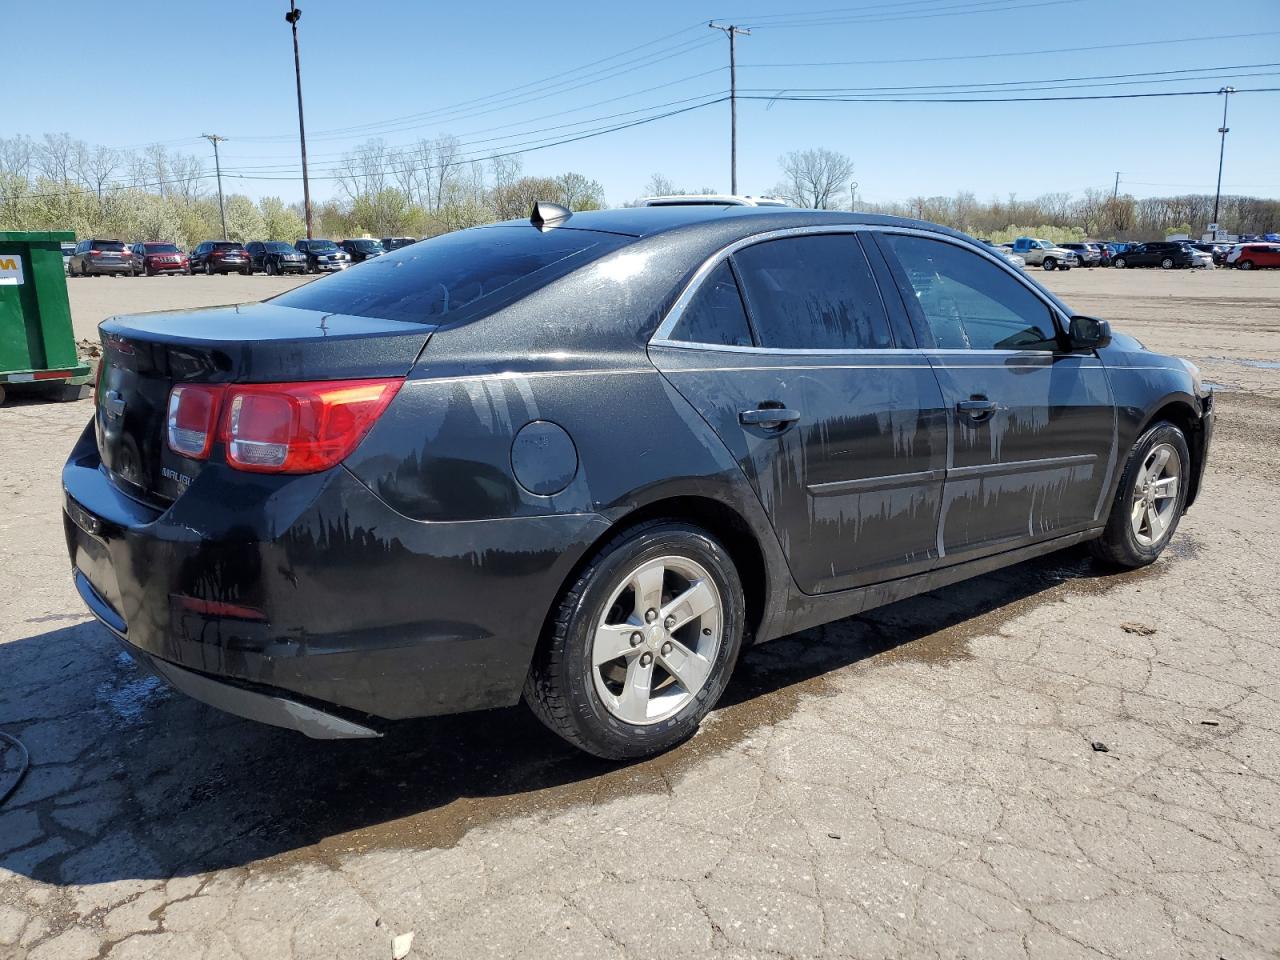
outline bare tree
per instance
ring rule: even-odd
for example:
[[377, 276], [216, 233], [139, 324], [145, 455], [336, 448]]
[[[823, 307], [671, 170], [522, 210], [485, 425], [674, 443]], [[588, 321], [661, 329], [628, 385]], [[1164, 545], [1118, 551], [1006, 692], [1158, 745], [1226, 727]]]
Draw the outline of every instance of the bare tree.
[[36, 147], [30, 136], [20, 134], [11, 138], [0, 138], [0, 174], [8, 174], [29, 180], [32, 176]]
[[682, 194], [684, 191], [676, 186], [671, 179], [660, 173], [653, 173], [645, 185], [643, 193], [647, 196], [666, 196]]
[[345, 194], [353, 202], [377, 195], [386, 188], [389, 165], [388, 151], [382, 139], [370, 139], [344, 156], [339, 166], [338, 183]]
[[77, 147], [77, 143], [66, 132], [57, 134], [44, 134], [35, 154], [35, 163], [37, 171], [48, 180], [66, 185], [71, 182]]
[[846, 155], [823, 148], [793, 151], [779, 158], [779, 163], [786, 177], [782, 190], [785, 196], [800, 206], [818, 209], [831, 209], [835, 207], [842, 193], [847, 189], [854, 170], [854, 162]]
[[99, 146], [92, 149], [79, 150], [76, 158], [78, 174], [87, 187], [94, 191], [101, 202], [105, 187], [112, 177], [121, 166], [122, 158], [119, 151], [109, 147]]
[[605, 201], [603, 189], [600, 183], [576, 172], [568, 172], [554, 178], [559, 189], [558, 201], [573, 211], [594, 210], [603, 208]]

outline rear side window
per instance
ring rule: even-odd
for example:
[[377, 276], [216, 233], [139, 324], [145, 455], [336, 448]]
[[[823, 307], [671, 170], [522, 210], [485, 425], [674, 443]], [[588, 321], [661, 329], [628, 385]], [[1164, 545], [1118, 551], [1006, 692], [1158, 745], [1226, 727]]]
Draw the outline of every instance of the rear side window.
[[905, 272], [938, 349], [997, 350], [1052, 350], [1057, 347], [1054, 324], [1048, 306], [1013, 276], [985, 258], [949, 242], [908, 235], [890, 234], [884, 235]]
[[703, 281], [690, 301], [672, 335], [673, 340], [703, 344], [749, 346], [753, 344], [750, 328], [737, 284], [728, 262], [724, 260]]
[[752, 245], [733, 255], [761, 347], [792, 349], [884, 349], [893, 346], [886, 312], [870, 267], [856, 237], [849, 233], [785, 238]]
[[500, 295], [518, 295], [564, 275], [579, 266], [629, 242], [629, 238], [583, 230], [561, 229], [541, 232], [531, 226], [474, 228], [437, 237], [365, 262], [347, 270], [287, 292], [271, 301], [280, 306], [414, 322], [441, 323], [446, 316]]

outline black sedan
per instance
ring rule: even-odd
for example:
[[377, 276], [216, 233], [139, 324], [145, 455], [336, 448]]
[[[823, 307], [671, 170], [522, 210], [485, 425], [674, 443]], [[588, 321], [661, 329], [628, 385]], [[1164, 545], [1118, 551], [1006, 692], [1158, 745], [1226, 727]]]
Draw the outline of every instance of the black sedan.
[[722, 693], [742, 648], [1086, 541], [1103, 563], [1136, 568], [1159, 557], [1199, 489], [1212, 434], [1212, 398], [1192, 364], [1155, 353], [1069, 306], [969, 237], [923, 222], [860, 214], [738, 207], [655, 207], [575, 214], [541, 203], [532, 218], [462, 231], [404, 248], [262, 303], [110, 319], [101, 325], [104, 358], [96, 411], [64, 467], [66, 535], [80, 597], [133, 654], [185, 692], [231, 712], [324, 738], [376, 736], [389, 721], [527, 702], [546, 725], [586, 751], [613, 759], [653, 754], [689, 737]]

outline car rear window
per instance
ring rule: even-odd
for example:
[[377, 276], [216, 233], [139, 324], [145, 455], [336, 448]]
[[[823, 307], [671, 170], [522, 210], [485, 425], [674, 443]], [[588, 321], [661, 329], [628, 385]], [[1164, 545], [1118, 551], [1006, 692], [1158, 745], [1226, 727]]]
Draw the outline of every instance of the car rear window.
[[242, 245], [236, 242], [224, 241], [213, 243], [212, 248], [222, 250], [238, 250], [242, 249]]
[[125, 249], [124, 243], [120, 241], [98, 240], [91, 242], [91, 247], [98, 250], [120, 252]]
[[155, 243], [149, 242], [144, 244], [145, 250], [149, 253], [175, 253], [179, 252], [178, 247], [170, 243]]
[[629, 238], [590, 231], [563, 229], [541, 232], [531, 227], [484, 227], [456, 232], [420, 242], [288, 292], [271, 301], [277, 305], [335, 313], [434, 324], [483, 302], [497, 300], [499, 294], [521, 295], [627, 243]]

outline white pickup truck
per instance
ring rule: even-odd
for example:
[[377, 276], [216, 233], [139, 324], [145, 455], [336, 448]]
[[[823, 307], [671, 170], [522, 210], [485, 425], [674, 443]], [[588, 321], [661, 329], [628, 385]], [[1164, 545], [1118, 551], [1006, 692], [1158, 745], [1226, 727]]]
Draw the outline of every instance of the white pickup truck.
[[1057, 269], [1068, 270], [1078, 264], [1076, 256], [1071, 250], [1060, 247], [1047, 240], [1019, 236], [1012, 246], [1012, 251], [1023, 258], [1029, 266], [1038, 265], [1048, 272]]

